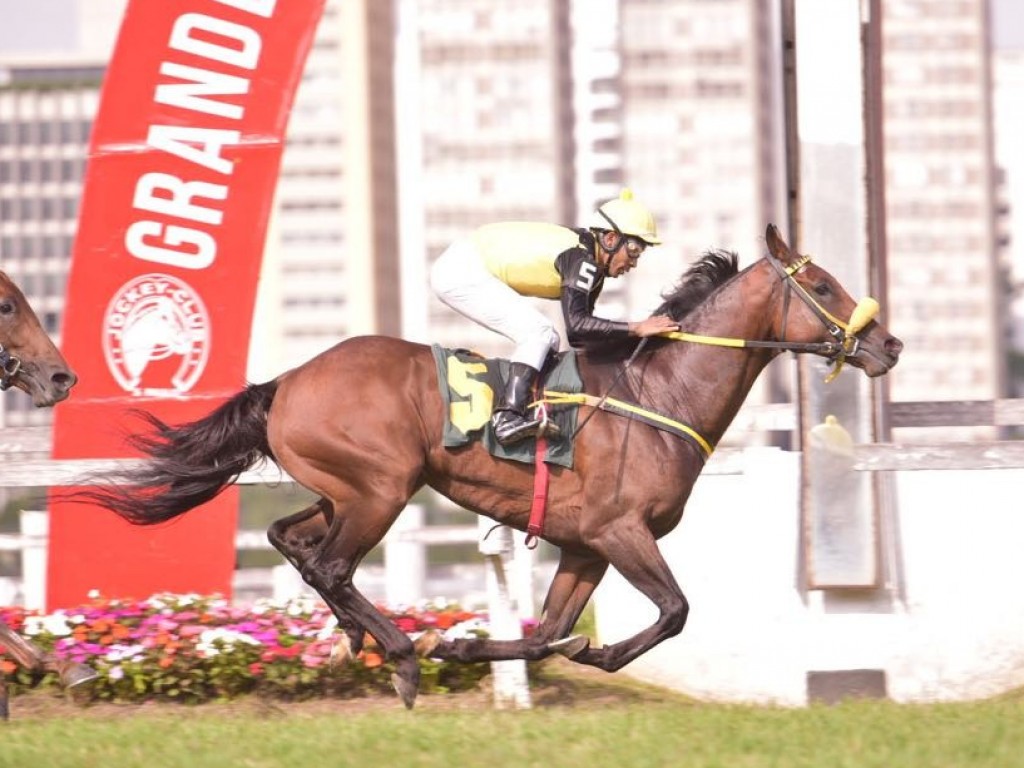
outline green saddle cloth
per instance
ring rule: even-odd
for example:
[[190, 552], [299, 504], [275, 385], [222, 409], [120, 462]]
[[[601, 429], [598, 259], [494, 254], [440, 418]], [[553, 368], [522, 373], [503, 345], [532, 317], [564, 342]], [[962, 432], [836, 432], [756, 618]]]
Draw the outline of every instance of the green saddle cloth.
[[[444, 348], [434, 343], [432, 347], [437, 370], [440, 391], [444, 402], [445, 416], [443, 443], [444, 447], [459, 447], [479, 439], [493, 456], [532, 464], [535, 460], [536, 439], [530, 438], [504, 447], [495, 438], [490, 421], [496, 394], [503, 391], [509, 368], [508, 360], [497, 358], [485, 358], [467, 350]], [[558, 438], [548, 438], [544, 461], [569, 468], [573, 467], [573, 446], [571, 438], [576, 427], [578, 407], [574, 405], [549, 407], [549, 416], [562, 431]], [[571, 393], [581, 392], [583, 388], [576, 362], [576, 352], [570, 351], [558, 355], [554, 364], [547, 366], [542, 373], [543, 389]]]

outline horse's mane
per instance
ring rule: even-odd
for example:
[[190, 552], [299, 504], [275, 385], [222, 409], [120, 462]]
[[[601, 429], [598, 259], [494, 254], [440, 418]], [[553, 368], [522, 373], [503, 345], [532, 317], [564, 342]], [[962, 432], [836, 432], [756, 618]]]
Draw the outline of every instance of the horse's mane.
[[663, 303], [654, 311], [655, 315], [664, 314], [680, 321], [718, 288], [738, 273], [738, 257], [736, 253], [722, 249], [713, 249], [707, 251], [686, 270], [674, 288], [662, 294]]
[[[687, 269], [673, 288], [662, 294], [663, 303], [651, 314], [666, 314], [679, 321], [704, 302], [713, 292], [738, 274], [738, 254], [722, 249], [710, 249]], [[607, 362], [619, 360], [627, 353], [635, 349], [637, 342], [633, 337], [622, 342], [606, 344], [602, 347], [588, 348], [587, 355], [593, 362]]]

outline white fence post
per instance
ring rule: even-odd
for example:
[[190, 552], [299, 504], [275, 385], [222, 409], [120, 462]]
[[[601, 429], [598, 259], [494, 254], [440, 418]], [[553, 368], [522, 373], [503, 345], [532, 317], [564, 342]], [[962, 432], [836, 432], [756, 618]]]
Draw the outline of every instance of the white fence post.
[[423, 527], [425, 515], [423, 505], [409, 504], [400, 515], [384, 540], [385, 584], [385, 597], [387, 605], [394, 607], [413, 605], [422, 598], [427, 575], [426, 546], [412, 535], [404, 535], [417, 531]]
[[272, 599], [279, 603], [288, 601], [297, 598], [308, 588], [297, 569], [289, 563], [273, 566], [271, 570], [271, 589]]
[[534, 591], [534, 572], [536, 565], [536, 550], [526, 547], [526, 533], [517, 531], [510, 531], [513, 543], [513, 550], [511, 560], [511, 593], [513, 597], [513, 602], [520, 619], [536, 616], [536, 603]]
[[[479, 517], [480, 540], [479, 545], [480, 552], [485, 556], [488, 599], [489, 624], [492, 638], [500, 640], [516, 640], [522, 638], [522, 629], [518, 614], [511, 601], [506, 564], [513, 550], [512, 530], [504, 526], [496, 526], [490, 519]], [[495, 706], [499, 709], [512, 708], [525, 709], [531, 706], [525, 661], [521, 660], [491, 662]]]
[[22, 556], [22, 593], [24, 608], [31, 610], [41, 610], [45, 609], [48, 524], [49, 520], [47, 512], [21, 510], [20, 515], [20, 529], [23, 537]]

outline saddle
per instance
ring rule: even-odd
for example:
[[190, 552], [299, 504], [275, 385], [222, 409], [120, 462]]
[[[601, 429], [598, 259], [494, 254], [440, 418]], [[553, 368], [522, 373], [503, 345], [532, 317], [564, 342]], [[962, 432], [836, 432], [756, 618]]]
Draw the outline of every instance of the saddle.
[[[486, 358], [469, 350], [445, 348], [435, 344], [432, 348], [437, 369], [439, 387], [445, 410], [443, 445], [451, 449], [479, 440], [494, 457], [535, 464], [537, 440], [529, 439], [504, 447], [496, 441], [490, 422], [496, 393], [502, 391], [509, 372], [509, 361], [502, 358]], [[561, 429], [558, 437], [547, 437], [543, 462], [569, 468], [573, 467], [573, 448], [572, 437], [576, 427], [578, 407], [553, 407], [548, 405], [549, 418]], [[549, 357], [538, 378], [540, 389], [571, 393], [581, 393], [583, 389], [576, 362], [576, 353], [570, 350]]]

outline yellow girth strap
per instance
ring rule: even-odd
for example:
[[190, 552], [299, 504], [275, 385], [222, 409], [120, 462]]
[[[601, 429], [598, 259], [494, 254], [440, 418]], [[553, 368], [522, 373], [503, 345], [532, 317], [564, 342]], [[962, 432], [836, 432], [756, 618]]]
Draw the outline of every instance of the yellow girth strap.
[[553, 405], [564, 405], [569, 404], [586, 405], [615, 414], [635, 419], [689, 440], [697, 446], [702, 453], [705, 460], [712, 454], [714, 448], [706, 439], [689, 426], [680, 422], [658, 413], [627, 402], [608, 397], [603, 399], [587, 393], [573, 393], [545, 390], [543, 400], [537, 401]]

